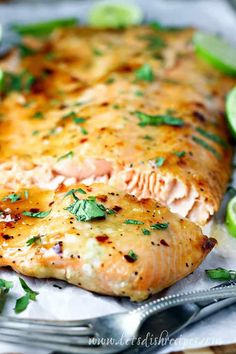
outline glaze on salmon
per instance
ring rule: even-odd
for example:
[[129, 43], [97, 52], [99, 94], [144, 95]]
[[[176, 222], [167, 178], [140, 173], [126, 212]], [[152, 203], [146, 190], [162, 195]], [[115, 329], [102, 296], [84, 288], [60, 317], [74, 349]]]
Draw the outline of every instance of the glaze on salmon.
[[193, 30], [167, 31], [158, 31], [148, 26], [116, 31], [81, 28], [56, 31], [45, 40], [26, 38], [25, 45], [34, 49], [32, 55], [24, 56], [17, 49], [0, 64], [3, 69], [19, 73], [23, 71], [33, 76], [32, 85], [17, 92], [13, 91], [2, 95], [3, 101], [0, 107], [1, 119], [0, 154], [0, 181], [2, 188], [17, 189], [21, 186], [54, 189], [61, 183], [68, 185], [82, 181], [87, 184], [98, 182], [108, 183], [133, 195], [139, 199], [152, 198], [169, 207], [171, 211], [203, 225], [218, 209], [230, 175], [230, 166], [232, 151], [228, 144], [228, 138], [224, 114], [224, 98], [235, 82], [196, 57], [192, 45]]
[[40, 278], [54, 278], [61, 279], [80, 287], [99, 293], [118, 296], [126, 296], [136, 301], [143, 300], [149, 296], [169, 286], [195, 270], [215, 244], [215, 240], [202, 235], [201, 228], [189, 221], [180, 218], [152, 200], [139, 201], [135, 198], [104, 184], [95, 184], [90, 186], [80, 185], [68, 187], [62, 186], [56, 191], [46, 191], [42, 193], [40, 189], [18, 190], [14, 194], [8, 191], [0, 193], [0, 266], [9, 266], [16, 271], [25, 275]]

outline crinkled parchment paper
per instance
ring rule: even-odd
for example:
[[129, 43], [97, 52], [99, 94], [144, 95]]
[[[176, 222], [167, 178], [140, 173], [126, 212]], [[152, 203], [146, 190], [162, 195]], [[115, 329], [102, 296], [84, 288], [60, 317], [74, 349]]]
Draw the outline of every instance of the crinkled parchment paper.
[[[59, 281], [40, 280], [26, 278], [28, 284], [40, 293], [36, 302], [32, 302], [26, 311], [17, 316], [53, 319], [80, 319], [118, 312], [136, 306], [127, 300], [95, 295], [91, 293]], [[221, 33], [230, 40], [236, 42], [236, 16], [226, 1], [222, 0], [188, 0], [182, 1], [160, 0], [137, 0], [136, 2], [143, 8], [146, 20], [159, 20], [165, 24], [176, 25], [189, 25], [212, 31]], [[9, 22], [42, 20], [54, 17], [78, 16], [83, 23], [86, 18], [89, 8], [95, 1], [50, 1], [40, 2], [32, 1], [17, 1], [13, 4], [0, 4], [0, 23], [5, 24]], [[214, 344], [226, 344], [235, 342], [236, 326], [236, 305], [235, 305], [201, 322], [183, 333], [180, 340], [162, 351], [166, 352], [207, 346]], [[236, 269], [236, 240], [225, 236], [219, 244], [218, 248], [211, 254], [198, 270], [166, 291], [165, 295], [189, 290], [207, 288], [216, 284], [206, 279], [204, 272], [206, 268], [222, 267]], [[14, 314], [13, 310], [16, 298], [23, 292], [19, 285], [18, 276], [10, 270], [0, 270], [0, 277], [14, 281], [15, 285], [4, 310], [4, 314]], [[47, 354], [44, 350], [38, 350], [0, 343], [0, 353], [12, 352], [26, 354]], [[59, 284], [63, 289], [58, 289], [54, 284]]]

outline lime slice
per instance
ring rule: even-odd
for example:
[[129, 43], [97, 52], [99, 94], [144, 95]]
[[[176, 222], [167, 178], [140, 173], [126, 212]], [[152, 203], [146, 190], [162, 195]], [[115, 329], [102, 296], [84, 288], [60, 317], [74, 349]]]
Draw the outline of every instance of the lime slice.
[[226, 226], [231, 236], [236, 237], [236, 196], [230, 200], [227, 206], [226, 215]]
[[95, 5], [91, 10], [89, 16], [89, 23], [92, 27], [103, 28], [120, 28], [141, 23], [143, 18], [143, 14], [140, 8], [133, 4], [110, 3], [106, 3]]
[[236, 139], [236, 86], [235, 88], [231, 90], [227, 96], [226, 103], [226, 113], [228, 124], [230, 128], [232, 134]]
[[236, 75], [236, 48], [232, 46], [222, 38], [215, 35], [211, 35], [205, 34], [201, 32], [197, 32], [193, 38], [193, 42], [195, 47], [196, 53], [208, 62], [221, 71], [226, 74], [232, 75]]

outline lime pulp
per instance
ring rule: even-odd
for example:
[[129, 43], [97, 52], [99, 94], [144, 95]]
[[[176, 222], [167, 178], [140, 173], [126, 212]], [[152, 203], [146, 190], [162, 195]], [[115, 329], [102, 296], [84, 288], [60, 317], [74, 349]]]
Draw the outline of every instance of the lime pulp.
[[231, 236], [236, 237], [236, 196], [230, 200], [227, 206], [226, 215], [226, 226]]
[[193, 41], [195, 48], [197, 54], [209, 63], [224, 73], [230, 75], [236, 75], [236, 48], [231, 45], [221, 37], [214, 35], [206, 34], [202, 32], [196, 32], [193, 38]]
[[232, 134], [236, 139], [236, 86], [235, 88], [231, 90], [227, 96], [226, 103], [226, 113], [228, 124], [230, 128]]
[[114, 3], [110, 4], [107, 2], [95, 5], [92, 8], [89, 15], [89, 23], [92, 27], [103, 28], [120, 28], [141, 23], [143, 18], [143, 14], [141, 10], [137, 5], [131, 4]]

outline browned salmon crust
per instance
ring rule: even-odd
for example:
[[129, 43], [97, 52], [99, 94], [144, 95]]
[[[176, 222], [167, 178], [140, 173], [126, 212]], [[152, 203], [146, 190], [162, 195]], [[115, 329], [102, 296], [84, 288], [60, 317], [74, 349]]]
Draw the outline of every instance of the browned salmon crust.
[[[95, 184], [91, 186], [78, 185], [74, 186], [74, 195], [70, 193], [71, 189], [62, 185], [57, 191], [42, 191], [38, 189], [30, 189], [27, 194], [23, 189], [10, 198], [8, 190], [0, 193], [0, 266], [9, 266], [18, 272], [30, 276], [41, 278], [57, 278], [95, 292], [111, 295], [127, 296], [134, 300], [142, 300], [170, 285], [195, 270], [200, 263], [214, 246], [216, 241], [203, 236], [200, 228], [188, 220], [184, 220], [173, 214], [166, 208], [151, 200], [145, 200], [138, 202], [136, 198], [128, 195], [104, 184]], [[67, 209], [76, 200], [90, 200], [95, 200], [107, 210], [105, 218], [82, 221], [78, 221], [77, 217]]]
[[[47, 40], [25, 38], [25, 43], [33, 49], [34, 54], [26, 57], [20, 57], [19, 50], [15, 51], [0, 64], [2, 68], [19, 72], [26, 70], [34, 75], [36, 79], [29, 92], [13, 92], [5, 96], [1, 105], [0, 140], [1, 155], [0, 160], [0, 181], [2, 188], [16, 188], [35, 185], [44, 189], [54, 189], [61, 183], [69, 184], [81, 181], [88, 183], [95, 181], [108, 182], [140, 198], [153, 198], [167, 206], [173, 211], [196, 222], [204, 224], [218, 209], [230, 175], [231, 148], [227, 145], [228, 138], [224, 114], [224, 99], [226, 94], [235, 83], [231, 78], [226, 77], [196, 57], [192, 45], [192, 30], [170, 31], [158, 31], [146, 26], [117, 31], [82, 28], [55, 31]], [[142, 112], [149, 115], [165, 115], [179, 119], [184, 123], [173, 126], [168, 124], [150, 125], [150, 119], [156, 122], [156, 118], [143, 116]], [[141, 119], [149, 119], [146, 125], [140, 126]], [[143, 74], [143, 67], [146, 63], [149, 73]]]

